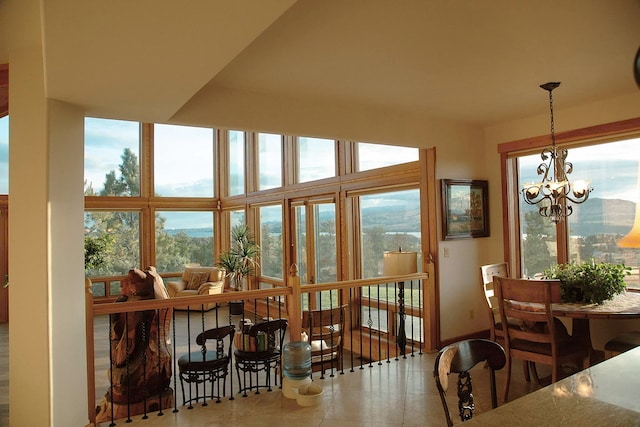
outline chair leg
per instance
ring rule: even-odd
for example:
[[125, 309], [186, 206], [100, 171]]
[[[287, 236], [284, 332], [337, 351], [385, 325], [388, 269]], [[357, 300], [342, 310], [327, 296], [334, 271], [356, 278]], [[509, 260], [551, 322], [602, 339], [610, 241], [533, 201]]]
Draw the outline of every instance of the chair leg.
[[540, 384], [540, 380], [538, 375], [536, 366], [535, 362], [531, 361], [529, 363], [530, 370], [534, 380], [537, 384]]
[[522, 361], [522, 366], [524, 374], [525, 380], [526, 382], [530, 382], [530, 381], [529, 362], [525, 360]]
[[508, 401], [508, 396], [510, 384], [511, 370], [511, 357], [507, 356], [506, 364], [505, 369], [505, 383], [503, 395], [503, 401], [506, 402]]

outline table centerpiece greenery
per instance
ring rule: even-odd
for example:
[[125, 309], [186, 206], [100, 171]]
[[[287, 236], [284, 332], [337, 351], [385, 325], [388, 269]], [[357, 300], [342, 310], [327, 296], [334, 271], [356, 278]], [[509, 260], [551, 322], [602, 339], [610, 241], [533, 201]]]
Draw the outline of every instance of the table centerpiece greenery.
[[580, 263], [559, 264], [544, 271], [545, 278], [560, 280], [561, 301], [571, 303], [578, 303], [601, 304], [626, 290], [625, 276], [629, 275], [631, 268], [626, 266], [622, 262], [617, 264], [604, 262], [597, 263], [593, 260]]

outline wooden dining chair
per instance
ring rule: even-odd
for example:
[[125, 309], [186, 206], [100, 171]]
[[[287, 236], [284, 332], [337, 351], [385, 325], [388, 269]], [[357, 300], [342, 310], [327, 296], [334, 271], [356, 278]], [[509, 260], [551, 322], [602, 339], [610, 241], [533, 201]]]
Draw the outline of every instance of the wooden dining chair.
[[551, 286], [554, 281], [546, 280], [528, 280], [494, 277], [494, 283], [501, 319], [507, 319], [505, 333], [505, 350], [507, 355], [506, 372], [506, 378], [503, 399], [507, 402], [509, 390], [512, 358], [550, 365], [552, 369], [552, 382], [559, 380], [560, 369], [563, 364], [581, 362], [583, 369], [589, 366], [591, 348], [584, 341], [576, 339], [567, 334], [561, 322], [554, 318], [551, 308]]
[[[494, 289], [494, 277], [498, 276], [503, 277], [509, 277], [509, 269], [507, 261], [499, 263], [491, 264], [481, 266], [481, 280], [486, 303], [487, 313], [489, 318], [490, 332], [490, 340], [504, 344], [504, 331], [499, 311], [497, 300]], [[526, 382], [530, 382], [530, 371], [533, 376], [537, 384], [539, 380], [534, 362], [523, 361], [523, 370]]]
[[469, 339], [452, 344], [440, 350], [436, 358], [434, 368], [434, 376], [445, 414], [447, 425], [452, 427], [453, 423], [448, 407], [446, 396], [448, 388], [449, 374], [458, 373], [457, 388], [459, 416], [463, 422], [472, 418], [475, 407], [473, 394], [471, 377], [469, 371], [479, 363], [485, 362], [489, 370], [491, 401], [492, 408], [498, 407], [496, 388], [495, 371], [501, 369], [505, 366], [506, 358], [504, 348], [494, 341], [483, 339]]
[[312, 372], [321, 372], [321, 378], [324, 378], [324, 371], [331, 368], [331, 376], [334, 376], [334, 370], [337, 371], [341, 370], [343, 365], [343, 346], [346, 304], [331, 309], [313, 310], [305, 310], [302, 314], [302, 328], [308, 334], [311, 347], [311, 362]]

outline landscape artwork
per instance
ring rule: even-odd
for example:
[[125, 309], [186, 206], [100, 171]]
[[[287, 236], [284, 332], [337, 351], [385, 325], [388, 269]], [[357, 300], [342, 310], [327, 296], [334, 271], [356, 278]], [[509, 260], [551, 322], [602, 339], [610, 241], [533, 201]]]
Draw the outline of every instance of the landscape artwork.
[[485, 237], [489, 236], [488, 207], [488, 182], [479, 180], [460, 180], [442, 179], [442, 196], [443, 240], [467, 238]]

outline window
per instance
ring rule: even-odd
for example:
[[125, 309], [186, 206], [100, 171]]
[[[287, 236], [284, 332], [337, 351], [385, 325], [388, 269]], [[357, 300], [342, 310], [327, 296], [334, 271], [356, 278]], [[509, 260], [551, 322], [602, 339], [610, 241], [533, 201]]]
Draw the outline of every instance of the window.
[[214, 249], [213, 212], [158, 211], [155, 216], [156, 238], [156, 268], [161, 273], [183, 271], [185, 264], [197, 263], [203, 266], [215, 266]]
[[136, 211], [87, 211], [84, 216], [85, 238], [101, 240], [105, 242], [104, 261], [99, 267], [85, 271], [87, 276], [113, 276], [126, 275], [131, 268], [140, 268], [140, 213]]
[[[236, 210], [230, 212], [230, 225], [231, 225], [230, 229], [233, 229], [234, 226], [247, 223], [246, 222], [245, 215], [245, 211], [243, 210]], [[229, 238], [231, 238], [231, 234], [230, 233]]]
[[[540, 277], [544, 270], [557, 263], [557, 252], [556, 248], [557, 242], [555, 225], [547, 219], [542, 217], [538, 212], [538, 207], [526, 204], [522, 199], [522, 194], [518, 193], [521, 202], [520, 215], [520, 228], [522, 259], [522, 277]], [[537, 168], [541, 161], [540, 154], [523, 156], [518, 159], [519, 174], [520, 180], [519, 189], [523, 188], [524, 184], [539, 180], [536, 173]]]
[[362, 249], [362, 278], [378, 277], [382, 275], [383, 255], [385, 251], [396, 251], [400, 248], [404, 251], [413, 251], [420, 253], [421, 238], [420, 217], [420, 198], [419, 189], [360, 196], [361, 245]]
[[282, 136], [273, 134], [260, 133], [258, 136], [259, 190], [265, 190], [282, 186]]
[[245, 190], [245, 135], [243, 131], [229, 130], [228, 135], [229, 164], [228, 181], [229, 179], [228, 189], [228, 195], [230, 196], [244, 194]]
[[394, 165], [415, 161], [419, 160], [419, 150], [415, 148], [366, 143], [361, 142], [357, 144], [358, 166], [358, 171], [364, 171]]
[[[640, 287], [638, 276], [638, 266], [640, 266], [640, 248], [619, 248], [617, 242], [630, 231], [634, 222], [639, 193], [638, 184], [638, 175], [640, 168], [640, 138], [632, 138], [609, 142], [569, 149], [567, 160], [574, 164], [573, 172], [568, 176], [571, 182], [581, 179], [588, 180], [593, 190], [588, 200], [581, 204], [573, 205], [573, 214], [567, 218], [567, 239], [568, 261], [580, 262], [589, 260], [622, 263], [632, 268], [632, 275], [627, 277], [627, 282], [630, 287]], [[522, 199], [522, 195], [518, 192], [521, 215], [521, 247], [523, 274], [530, 277], [540, 276], [545, 269], [558, 262], [555, 254], [559, 252], [557, 241], [563, 240], [555, 238], [556, 227], [547, 219], [539, 215], [536, 206], [529, 206]], [[533, 155], [518, 158], [520, 189], [524, 182], [531, 182], [537, 180], [536, 169], [541, 160], [540, 155]]]
[[85, 195], [106, 196], [140, 196], [140, 167], [139, 163], [140, 147], [140, 124], [135, 122], [92, 118], [86, 117], [85, 122]]
[[261, 253], [260, 262], [262, 275], [274, 278], [283, 279], [283, 253], [282, 230], [282, 207], [279, 205], [259, 208], [260, 230], [260, 243]]
[[205, 128], [155, 124], [154, 129], [154, 191], [156, 196], [177, 197], [213, 197], [214, 193], [213, 170], [213, 162], [214, 134], [213, 129]]
[[298, 182], [307, 182], [336, 176], [335, 149], [335, 140], [304, 137], [298, 137]]
[[9, 158], [8, 160], [9, 152], [9, 116], [0, 117], [0, 194], [8, 194], [9, 188]]
[[[383, 255], [385, 251], [413, 251], [421, 254], [420, 201], [419, 189], [360, 196], [361, 250], [362, 278], [378, 277], [383, 275]], [[361, 313], [363, 317], [363, 325], [384, 332], [388, 332], [390, 319], [396, 315], [383, 308], [385, 302], [392, 303], [394, 308], [398, 298], [396, 283], [390, 283], [386, 285], [363, 287], [363, 304], [361, 308]], [[420, 298], [421, 290], [410, 281], [405, 284], [404, 298], [407, 309], [412, 306], [418, 307], [422, 305]], [[417, 320], [408, 314], [405, 329], [409, 329]], [[418, 259], [417, 265], [420, 269], [421, 263]], [[367, 296], [370, 301], [366, 301]]]

